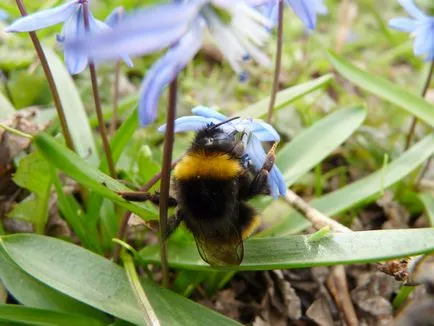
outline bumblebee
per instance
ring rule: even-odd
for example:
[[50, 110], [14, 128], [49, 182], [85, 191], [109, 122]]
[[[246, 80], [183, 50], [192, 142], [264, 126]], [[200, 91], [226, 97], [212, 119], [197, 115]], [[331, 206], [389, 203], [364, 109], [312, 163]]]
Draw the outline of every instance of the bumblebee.
[[[260, 223], [260, 216], [246, 201], [257, 195], [270, 193], [267, 181], [268, 174], [273, 166], [275, 158], [274, 152], [275, 146], [271, 149], [261, 170], [256, 172], [245, 154], [242, 136], [237, 130], [231, 133], [223, 131], [221, 125], [238, 118], [234, 118], [217, 124], [210, 124], [197, 132], [190, 148], [175, 167], [172, 176], [172, 185], [175, 196], [169, 198], [169, 205], [177, 208], [175, 216], [169, 219], [169, 235], [182, 221], [194, 236], [199, 253], [203, 260], [213, 266], [238, 265], [242, 262], [244, 250], [243, 245], [243, 240], [250, 236]], [[149, 200], [156, 204], [159, 204], [159, 193], [154, 194], [145, 194], [141, 200]], [[124, 193], [124, 198], [132, 200], [138, 200], [138, 196], [133, 195], [129, 196]]]

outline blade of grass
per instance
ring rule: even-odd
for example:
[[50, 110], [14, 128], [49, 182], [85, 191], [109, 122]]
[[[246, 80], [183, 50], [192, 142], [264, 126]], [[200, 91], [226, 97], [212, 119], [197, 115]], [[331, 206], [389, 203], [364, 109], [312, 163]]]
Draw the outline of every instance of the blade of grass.
[[155, 208], [151, 204], [145, 203], [131, 203], [122, 198], [117, 192], [132, 191], [116, 180], [103, 173], [96, 168], [86, 163], [83, 159], [60, 144], [54, 139], [45, 133], [41, 133], [34, 137], [34, 143], [51, 164], [61, 170], [81, 184], [124, 207], [145, 219], [156, 219], [157, 213]]
[[[333, 78], [333, 74], [327, 74], [325, 75], [310, 81], [288, 88], [277, 93], [273, 111], [277, 111], [285, 107], [291, 103], [304, 96], [314, 91], [322, 88], [329, 84]], [[270, 97], [266, 97], [261, 100], [241, 111], [237, 115], [244, 117], [252, 117], [259, 118], [263, 117], [267, 114], [267, 110], [270, 102]]]
[[358, 68], [345, 59], [330, 52], [327, 53], [330, 62], [338, 72], [353, 83], [371, 93], [376, 95], [381, 98], [394, 104], [398, 107], [403, 109], [422, 120], [432, 127], [434, 126], [434, 106], [426, 101], [418, 95], [414, 94], [406, 89], [395, 84], [385, 79], [369, 74], [369, 73]]
[[54, 326], [59, 325], [66, 326], [87, 325], [91, 326], [106, 325], [100, 321], [87, 316], [75, 314], [64, 313], [41, 309], [9, 304], [0, 304], [0, 321], [29, 324], [29, 325]]
[[[271, 238], [251, 238], [245, 242], [244, 260], [240, 266], [230, 266], [219, 268], [217, 270], [264, 270], [294, 268], [304, 268], [318, 266], [375, 262], [433, 252], [434, 248], [434, 229], [430, 228], [420, 229], [388, 230], [341, 233], [330, 234], [315, 241], [309, 241], [310, 235], [299, 235]], [[201, 259], [197, 250], [195, 243], [192, 239], [191, 241], [169, 241], [168, 247], [169, 255], [169, 265], [176, 269], [210, 270], [214, 269]], [[143, 260], [147, 263], [159, 263], [158, 246], [149, 246], [140, 251]]]
[[[380, 195], [382, 190], [393, 185], [404, 178], [433, 154], [434, 150], [434, 135], [431, 134], [420, 141], [403, 154], [398, 158], [391, 162], [386, 167], [375, 172], [368, 176], [319, 198], [315, 199], [310, 202], [311, 206], [323, 213], [329, 216], [336, 215], [360, 204], [372, 201]], [[296, 219], [303, 219], [301, 215], [297, 213], [292, 213], [284, 218], [282, 222], [277, 224], [261, 233], [263, 237], [271, 234], [278, 235], [286, 234], [288, 230], [293, 223], [291, 220]], [[311, 224], [307, 223], [306, 227]]]
[[[4, 248], [9, 258], [13, 260], [21, 269], [52, 288], [80, 301], [129, 322], [139, 325], [145, 325], [142, 312], [138, 306], [124, 270], [114, 263], [83, 248], [61, 240], [49, 237], [29, 234], [17, 234], [1, 237], [0, 248]], [[226, 317], [172, 292], [158, 286], [147, 280], [142, 280], [142, 285], [161, 324], [175, 326], [180, 325], [239, 325], [238, 323]]]

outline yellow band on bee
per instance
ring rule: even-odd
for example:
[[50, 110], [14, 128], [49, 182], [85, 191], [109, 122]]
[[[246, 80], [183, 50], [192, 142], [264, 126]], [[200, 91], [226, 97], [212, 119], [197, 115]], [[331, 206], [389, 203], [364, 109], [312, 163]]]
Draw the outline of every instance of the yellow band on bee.
[[242, 239], [244, 240], [246, 239], [260, 226], [261, 222], [261, 216], [259, 215], [255, 215], [248, 226], [243, 230], [242, 231]]
[[190, 153], [183, 157], [181, 161], [176, 166], [174, 170], [174, 176], [180, 180], [184, 180], [201, 177], [208, 177], [218, 179], [230, 179], [235, 177], [242, 172], [242, 167], [236, 159], [232, 159], [229, 155], [225, 154], [206, 155], [200, 152], [193, 152], [195, 153]]

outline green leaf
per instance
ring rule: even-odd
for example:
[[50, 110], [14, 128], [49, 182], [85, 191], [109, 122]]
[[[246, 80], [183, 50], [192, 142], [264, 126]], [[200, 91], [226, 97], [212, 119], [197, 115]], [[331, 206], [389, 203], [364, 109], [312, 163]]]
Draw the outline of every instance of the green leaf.
[[[127, 119], [123, 122], [121, 126], [116, 132], [112, 138], [110, 142], [110, 147], [114, 164], [116, 164], [120, 157], [123, 151], [126, 147], [134, 133], [139, 127], [137, 110], [133, 110]], [[108, 166], [107, 159], [104, 157], [100, 167], [101, 171], [108, 173]]]
[[148, 203], [130, 203], [117, 194], [117, 192], [124, 191], [133, 191], [121, 183], [98, 170], [97, 168], [92, 166], [87, 163], [75, 153], [58, 143], [55, 139], [44, 133], [40, 133], [34, 137], [34, 143], [50, 163], [54, 166], [64, 171], [69, 176], [78, 182], [103, 196], [114, 201], [123, 207], [139, 215], [145, 219], [156, 219], [157, 213], [155, 207]]
[[66, 117], [68, 127], [70, 131], [76, 152], [89, 163], [95, 166], [99, 164], [98, 152], [89, 123], [86, 112], [78, 91], [69, 73], [61, 60], [51, 49], [44, 47], [44, 51], [55, 81]]
[[[124, 270], [112, 262], [80, 247], [54, 238], [29, 234], [16, 234], [1, 237], [1, 244], [11, 259], [25, 271], [40, 281], [57, 290], [112, 315], [138, 325], [145, 325], [142, 313], [138, 306], [126, 276]], [[142, 285], [162, 325], [238, 325], [236, 322], [170, 291], [161, 288], [144, 279]]]
[[107, 316], [101, 312], [61, 293], [35, 279], [35, 278], [26, 273], [13, 262], [6, 253], [1, 245], [0, 248], [0, 279], [11, 294], [21, 303], [27, 306], [44, 309], [47, 309], [62, 312], [72, 312], [89, 316], [108, 322]]
[[[434, 228], [426, 228], [424, 229], [383, 230], [331, 234], [316, 241], [309, 241], [309, 235], [299, 235], [271, 238], [251, 238], [245, 242], [244, 260], [240, 266], [232, 266], [218, 269], [245, 270], [263, 270], [312, 267], [317, 266], [327, 266], [331, 265], [376, 262], [391, 259], [429, 253], [434, 251]], [[194, 241], [169, 241], [168, 250], [169, 264], [175, 268], [202, 270], [208, 270], [213, 269], [200, 258]], [[158, 246], [151, 246], [143, 249], [140, 253], [144, 261], [148, 263], [160, 263]]]
[[6, 119], [10, 117], [11, 115], [15, 113], [15, 109], [13, 106], [6, 97], [6, 96], [1, 93], [0, 94], [0, 119]]
[[426, 212], [429, 219], [429, 222], [431, 226], [434, 226], [434, 198], [432, 194], [430, 193], [422, 193], [418, 195], [425, 207]]
[[[276, 111], [281, 109], [300, 98], [314, 91], [324, 87], [333, 79], [333, 74], [327, 74], [315, 79], [286, 89], [278, 92], [276, 98], [275, 105], [272, 111]], [[264, 116], [268, 111], [268, 107], [270, 99], [269, 96], [259, 101], [254, 104], [249, 106], [245, 109], [239, 112], [239, 116], [246, 117], [254, 117], [259, 118]]]
[[314, 124], [295, 137], [289, 144], [285, 146], [279, 151], [276, 162], [282, 172], [289, 187], [299, 178], [324, 159], [353, 134], [363, 122], [366, 117], [366, 110], [360, 106], [352, 108], [339, 110], [327, 116]]
[[50, 170], [50, 165], [42, 155], [37, 152], [33, 152], [22, 159], [19, 163], [17, 171], [14, 176], [13, 179], [16, 184], [32, 192], [33, 194], [21, 202], [14, 206], [13, 210], [8, 213], [8, 217], [30, 221], [35, 227], [37, 233], [43, 233], [48, 218], [49, 198], [52, 180]]
[[90, 233], [86, 227], [86, 223], [84, 220], [85, 216], [83, 212], [80, 208], [75, 206], [72, 198], [64, 193], [62, 185], [57, 175], [56, 169], [52, 168], [50, 172], [53, 177], [53, 181], [57, 196], [58, 201], [57, 202], [60, 211], [67, 222], [71, 227], [74, 231], [77, 236], [80, 240], [81, 244], [85, 247], [96, 252], [101, 253], [101, 249], [98, 242], [97, 238], [90, 234]]
[[[398, 158], [393, 161], [385, 167], [368, 176], [319, 198], [311, 201], [310, 205], [327, 215], [332, 216], [343, 212], [364, 202], [371, 201], [378, 197], [385, 188], [389, 187], [404, 178], [434, 153], [434, 133], [423, 139], [413, 146]], [[288, 229], [294, 223], [290, 220], [303, 218], [299, 213], [294, 212], [285, 217], [282, 222], [266, 230], [262, 235], [279, 234], [286, 234]]]
[[360, 69], [353, 65], [348, 61], [328, 51], [328, 56], [331, 63], [338, 72], [355, 84], [387, 101], [388, 101], [405, 110], [422, 120], [431, 126], [434, 126], [434, 106], [426, 101], [419, 95], [413, 94], [406, 89], [395, 84], [387, 80], [370, 74]]
[[[311, 126], [304, 130], [278, 152], [276, 162], [284, 177], [288, 187], [289, 187], [302, 176], [318, 164], [354, 133], [363, 122], [366, 117], [366, 110], [361, 107], [355, 107], [346, 109], [338, 110], [315, 123]], [[310, 225], [308, 221], [299, 215], [291, 219], [282, 231], [286, 234], [305, 229]], [[273, 200], [267, 197], [255, 201], [254, 206], [262, 211]], [[270, 230], [266, 230], [261, 234], [268, 234]]]
[[55, 326], [60, 325], [64, 326], [89, 325], [105, 325], [105, 324], [95, 319], [81, 315], [69, 314], [47, 310], [32, 308], [16, 305], [0, 304], [0, 321], [24, 323], [28, 325]]

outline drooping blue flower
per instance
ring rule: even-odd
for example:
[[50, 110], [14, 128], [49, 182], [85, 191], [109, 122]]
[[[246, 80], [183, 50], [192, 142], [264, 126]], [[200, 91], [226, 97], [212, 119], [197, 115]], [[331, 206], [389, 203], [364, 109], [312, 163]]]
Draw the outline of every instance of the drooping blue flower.
[[267, 28], [271, 27], [271, 23], [250, 6], [262, 4], [265, 0], [188, 0], [143, 9], [127, 17], [110, 32], [104, 32], [71, 44], [70, 47], [76, 51], [86, 53], [93, 58], [104, 60], [117, 58], [121, 53], [127, 53], [131, 55], [140, 55], [147, 54], [170, 47], [167, 53], [148, 71], [142, 84], [139, 105], [140, 124], [145, 125], [155, 120], [159, 97], [162, 91], [176, 76], [196, 54], [201, 47], [206, 29], [210, 33], [217, 46], [229, 62], [234, 71], [238, 73], [242, 80], [246, 75], [244, 68], [245, 61], [250, 58], [265, 66], [271, 66], [271, 60], [260, 49], [269, 36]]
[[[266, 141], [279, 141], [280, 137], [272, 126], [258, 119], [250, 119], [240, 118], [222, 125], [221, 127], [225, 132], [230, 133], [235, 130], [246, 133], [243, 140], [245, 151], [254, 167], [257, 172], [261, 169], [267, 157], [261, 142]], [[214, 110], [200, 105], [192, 110], [194, 115], [181, 117], [175, 120], [175, 132], [196, 131], [206, 127], [211, 123], [216, 124], [228, 120], [226, 116]], [[286, 195], [286, 185], [283, 176], [277, 166], [274, 165], [268, 176], [268, 182], [272, 196], [275, 198]], [[163, 125], [157, 130], [160, 132], [165, 132], [167, 126]]]
[[[18, 19], [5, 29], [6, 32], [27, 32], [34, 31], [60, 23], [64, 23], [61, 33], [57, 37], [58, 43], [63, 43], [73, 39], [80, 39], [88, 36], [85, 29], [83, 14], [83, 0], [74, 0], [53, 8], [40, 11]], [[83, 71], [87, 67], [88, 59], [86, 53], [73, 51], [69, 48], [65, 46], [64, 51], [65, 62], [68, 69], [71, 74], [77, 74]], [[110, 29], [108, 25], [94, 18], [89, 11], [89, 32], [90, 34]], [[125, 52], [118, 55], [126, 60], [128, 65], [133, 64], [128, 57], [124, 56]]]
[[[324, 15], [328, 13], [327, 8], [324, 3], [324, 0], [286, 0], [286, 2], [300, 19], [308, 30], [313, 30], [316, 28], [317, 18], [317, 14]], [[262, 13], [267, 17], [275, 24], [277, 23], [278, 19], [278, 2], [281, 0], [270, 0], [259, 8]]]
[[428, 61], [434, 60], [434, 17], [427, 15], [416, 6], [412, 0], [399, 0], [399, 2], [412, 18], [402, 17], [394, 18], [389, 21], [389, 27], [390, 27], [399, 31], [411, 33], [414, 38], [413, 49], [416, 56], [422, 55], [425, 56], [425, 60]]

